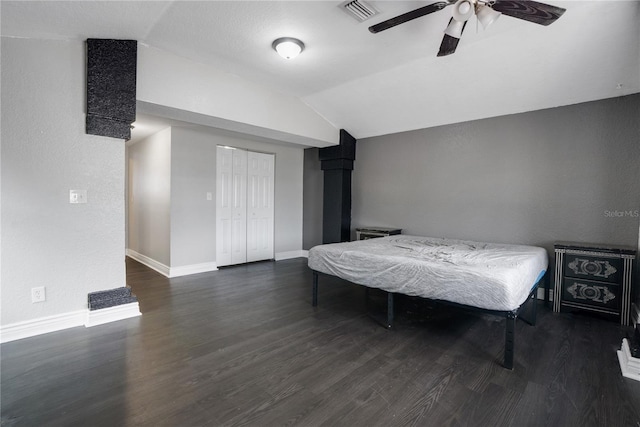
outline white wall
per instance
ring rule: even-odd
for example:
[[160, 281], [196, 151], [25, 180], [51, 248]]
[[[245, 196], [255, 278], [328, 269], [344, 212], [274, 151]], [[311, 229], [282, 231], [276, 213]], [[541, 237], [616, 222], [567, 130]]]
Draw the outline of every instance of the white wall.
[[[129, 201], [129, 248], [167, 268], [165, 274], [172, 275], [175, 270], [187, 271], [193, 267], [196, 271], [207, 270], [206, 265], [215, 263], [216, 249], [216, 215], [215, 211], [216, 187], [216, 145], [226, 145], [275, 155], [275, 200], [274, 249], [277, 257], [286, 257], [302, 251], [303, 162], [304, 148], [290, 145], [265, 142], [219, 130], [197, 126], [192, 128], [176, 127], [169, 128], [129, 147], [129, 171], [131, 195]], [[206, 199], [206, 192], [213, 193], [211, 202]]]
[[[126, 165], [124, 140], [85, 135], [86, 91], [86, 41], [42, 40], [2, 38], [1, 61], [2, 80], [1, 229], [0, 278], [2, 295], [0, 323], [4, 326], [87, 309], [87, 293], [125, 286], [125, 169]], [[190, 111], [213, 122], [231, 127], [236, 126], [264, 136], [290, 142], [324, 146], [336, 143], [338, 133], [333, 126], [298, 100], [222, 74], [211, 68], [141, 45], [138, 61], [138, 94], [141, 102], [175, 111]], [[286, 172], [277, 172], [276, 193], [276, 252], [302, 250], [302, 148], [265, 149], [265, 143], [240, 140], [237, 145], [262, 151], [275, 152], [278, 160], [291, 163]], [[142, 223], [137, 213], [130, 212], [137, 228], [128, 231], [130, 246], [172, 265], [169, 232], [156, 234], [153, 230], [169, 230], [166, 195], [164, 200], [143, 209], [160, 209], [159, 223]], [[175, 256], [178, 263], [197, 263], [205, 257], [206, 251], [184, 250], [192, 228], [175, 235]], [[89, 203], [80, 205], [68, 204], [70, 189], [87, 189]], [[47, 302], [31, 304], [30, 289], [46, 286]], [[189, 213], [176, 208], [176, 227], [185, 226]], [[171, 181], [146, 182], [161, 193]], [[202, 243], [201, 250], [210, 243]]]
[[230, 145], [255, 151], [275, 154], [275, 226], [274, 230], [275, 236], [275, 252], [277, 258], [282, 253], [299, 251], [302, 249], [303, 209], [303, 173], [304, 149], [285, 145], [269, 144], [256, 141], [221, 137], [222, 141], [227, 141], [225, 145]]
[[[192, 174], [189, 180], [182, 180], [181, 187], [184, 195], [189, 192], [188, 187], [200, 188], [193, 197], [203, 199], [202, 190], [213, 191], [214, 202], [206, 205], [208, 209], [213, 209], [213, 216], [210, 224], [201, 219], [196, 221], [202, 226], [200, 236], [195, 232], [187, 233], [195, 239], [207, 239], [212, 238], [211, 243], [215, 244], [215, 161], [216, 145], [226, 145], [255, 151], [275, 154], [275, 224], [274, 235], [275, 254], [302, 250], [302, 207], [303, 185], [303, 148], [289, 145], [268, 143], [241, 136], [232, 135], [227, 132], [202, 127], [194, 128], [174, 128], [172, 146], [175, 147], [180, 144], [188, 144], [189, 148], [180, 154], [185, 165], [193, 163], [195, 168], [189, 169]], [[182, 255], [172, 254], [172, 261], [174, 256], [180, 256], [183, 263], [196, 263], [197, 259], [194, 254], [182, 258]], [[206, 172], [202, 160], [211, 161], [211, 169]], [[184, 255], [192, 251], [186, 247], [186, 240], [182, 246]], [[206, 209], [204, 218], [208, 219], [210, 214]], [[174, 200], [171, 206], [178, 206]], [[184, 233], [185, 228], [181, 228], [180, 233]], [[172, 231], [172, 239], [177, 235]], [[212, 252], [215, 254], [215, 245]]]
[[[171, 147], [171, 267], [181, 267], [215, 262], [216, 248], [215, 234], [216, 224], [215, 195], [216, 191], [216, 144], [198, 133], [185, 128], [171, 127], [172, 142]], [[207, 200], [206, 195], [209, 191], [213, 200]]]
[[[88, 292], [125, 286], [124, 241], [124, 140], [85, 135], [85, 43], [78, 41], [51, 41], [3, 38], [1, 48], [2, 127], [1, 132], [2, 155], [1, 164], [2, 202], [1, 281], [2, 295], [0, 323], [4, 325], [86, 309]], [[69, 189], [87, 189], [88, 204], [69, 204]], [[46, 286], [46, 302], [31, 304], [30, 289], [39, 286]]]
[[171, 263], [170, 238], [171, 182], [171, 128], [167, 128], [141, 141], [128, 147], [127, 153], [128, 175], [128, 249], [150, 258], [168, 267]]
[[[171, 118], [172, 111], [194, 113], [192, 118], [180, 116], [172, 118], [271, 139], [310, 146], [322, 147], [339, 144], [339, 133], [335, 127], [298, 98], [272, 90], [264, 86], [221, 71], [213, 67], [185, 59], [185, 58], [138, 43], [137, 92], [138, 105], [149, 106], [149, 114], [161, 114]], [[154, 112], [153, 106], [159, 106], [163, 113]], [[205, 119], [206, 123], [195, 121]]]

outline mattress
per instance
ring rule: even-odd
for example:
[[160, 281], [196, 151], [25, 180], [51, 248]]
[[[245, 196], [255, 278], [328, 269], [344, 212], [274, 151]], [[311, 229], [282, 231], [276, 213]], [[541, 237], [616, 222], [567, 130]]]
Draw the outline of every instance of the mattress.
[[548, 257], [545, 248], [530, 246], [489, 243], [405, 235], [391, 236], [359, 241], [320, 245], [309, 249], [308, 266], [315, 271], [339, 277], [350, 282], [391, 292], [451, 302], [495, 311], [510, 311], [519, 307], [527, 298], [533, 287], [543, 276], [548, 266]]

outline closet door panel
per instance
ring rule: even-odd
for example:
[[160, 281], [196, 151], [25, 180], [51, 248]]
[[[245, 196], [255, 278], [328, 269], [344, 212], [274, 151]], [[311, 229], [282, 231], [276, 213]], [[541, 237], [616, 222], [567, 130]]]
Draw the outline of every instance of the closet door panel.
[[231, 264], [232, 242], [232, 203], [233, 157], [233, 151], [219, 147], [217, 148], [216, 169], [216, 237], [216, 265], [222, 266]]
[[233, 150], [233, 186], [232, 199], [232, 248], [231, 263], [235, 264], [247, 262], [247, 231], [246, 227], [247, 223], [247, 152], [243, 150]]
[[248, 203], [247, 222], [248, 226], [247, 243], [247, 262], [274, 258], [274, 232], [273, 228], [274, 218], [274, 168], [275, 160], [273, 155], [267, 154], [250, 152], [248, 156]]

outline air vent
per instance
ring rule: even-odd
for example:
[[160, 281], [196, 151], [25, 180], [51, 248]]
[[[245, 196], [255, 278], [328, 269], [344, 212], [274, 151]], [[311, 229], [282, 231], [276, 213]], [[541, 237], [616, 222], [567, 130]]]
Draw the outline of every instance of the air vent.
[[355, 19], [359, 22], [365, 21], [378, 14], [379, 13], [375, 8], [361, 0], [353, 0], [342, 4], [341, 6], [344, 11]]

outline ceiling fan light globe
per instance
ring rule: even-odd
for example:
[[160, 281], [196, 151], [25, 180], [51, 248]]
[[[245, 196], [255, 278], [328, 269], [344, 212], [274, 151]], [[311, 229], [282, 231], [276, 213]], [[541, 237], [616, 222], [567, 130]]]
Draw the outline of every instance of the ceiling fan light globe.
[[495, 10], [488, 6], [482, 6], [478, 8], [476, 14], [477, 18], [483, 27], [483, 29], [486, 29], [494, 22], [500, 17], [501, 13]]
[[463, 21], [459, 21], [455, 19], [452, 19], [444, 32], [445, 34], [455, 38], [461, 38], [461, 37], [465, 22]]
[[454, 20], [461, 22], [467, 21], [474, 13], [474, 9], [473, 5], [470, 0], [458, 0], [455, 4], [453, 9], [453, 13], [452, 13]]

